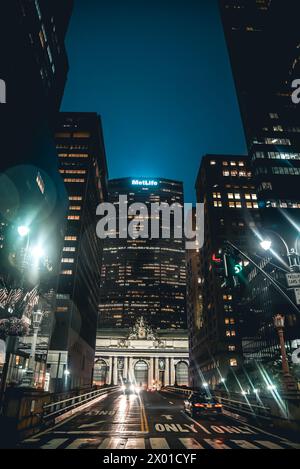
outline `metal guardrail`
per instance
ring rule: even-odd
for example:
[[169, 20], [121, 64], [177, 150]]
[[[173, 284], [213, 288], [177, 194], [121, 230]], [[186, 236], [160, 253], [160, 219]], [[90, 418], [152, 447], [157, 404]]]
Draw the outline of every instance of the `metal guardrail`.
[[[224, 408], [229, 410], [229, 411], [246, 414], [251, 416], [255, 416], [260, 417], [267, 419], [271, 419], [270, 412], [271, 411], [270, 407], [266, 406], [256, 403], [239, 401], [232, 398], [226, 398], [214, 394], [214, 396], [219, 402], [223, 404]], [[167, 386], [161, 390], [185, 396], [189, 396], [193, 391], [190, 389], [180, 388], [171, 386]]]
[[120, 386], [113, 386], [102, 389], [96, 390], [69, 398], [59, 401], [53, 402], [44, 406], [43, 409], [43, 419], [46, 420], [57, 417], [57, 416], [75, 409], [97, 398], [106, 393], [116, 391]]

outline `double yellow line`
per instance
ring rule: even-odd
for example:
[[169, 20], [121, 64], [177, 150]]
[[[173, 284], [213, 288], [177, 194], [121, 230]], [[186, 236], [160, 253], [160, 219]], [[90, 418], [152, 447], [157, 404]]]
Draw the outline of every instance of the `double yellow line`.
[[149, 432], [149, 427], [148, 422], [144, 405], [142, 400], [140, 397], [140, 408], [141, 416], [140, 414], [141, 422], [141, 431], [144, 432]]

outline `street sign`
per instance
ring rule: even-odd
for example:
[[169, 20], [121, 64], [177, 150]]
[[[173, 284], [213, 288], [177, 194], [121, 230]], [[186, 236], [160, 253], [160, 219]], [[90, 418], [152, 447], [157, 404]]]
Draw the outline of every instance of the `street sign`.
[[300, 305], [300, 288], [295, 288], [294, 291], [295, 289], [296, 303], [298, 305]]
[[292, 287], [290, 288], [296, 287], [300, 287], [300, 273], [287, 273], [286, 276], [288, 287]]

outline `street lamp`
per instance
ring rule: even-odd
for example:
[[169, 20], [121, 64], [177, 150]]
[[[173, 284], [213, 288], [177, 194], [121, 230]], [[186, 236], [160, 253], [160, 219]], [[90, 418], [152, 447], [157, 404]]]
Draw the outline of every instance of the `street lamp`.
[[34, 377], [35, 363], [35, 358], [37, 342], [38, 333], [42, 320], [43, 316], [43, 312], [40, 310], [36, 310], [38, 311], [33, 311], [32, 315], [32, 319], [33, 335], [30, 354], [29, 362], [25, 377], [26, 382], [26, 386], [28, 382], [30, 387], [34, 387], [34, 381], [35, 375]]
[[272, 245], [272, 241], [267, 239], [265, 240], [263, 240], [260, 244], [260, 245], [265, 251], [269, 251], [271, 249]]
[[285, 374], [289, 374], [290, 372], [287, 358], [285, 345], [284, 334], [285, 319], [283, 315], [279, 314], [273, 317], [275, 329], [277, 330], [279, 338], [281, 352], [282, 358], [282, 365], [283, 373]]
[[[280, 239], [283, 244], [285, 247], [287, 255], [289, 262], [289, 267], [291, 272], [295, 272], [300, 271], [300, 266], [298, 248], [299, 235], [296, 239], [293, 248], [290, 248], [285, 240], [280, 234], [275, 231], [271, 230], [266, 230], [269, 232], [273, 234]], [[268, 239], [263, 239], [260, 243], [261, 248], [267, 251], [271, 250], [273, 244], [271, 238], [266, 238]]]
[[19, 225], [21, 226], [18, 226], [17, 230], [19, 235], [22, 237], [28, 236], [28, 235], [30, 231], [30, 230], [27, 226], [23, 225]]

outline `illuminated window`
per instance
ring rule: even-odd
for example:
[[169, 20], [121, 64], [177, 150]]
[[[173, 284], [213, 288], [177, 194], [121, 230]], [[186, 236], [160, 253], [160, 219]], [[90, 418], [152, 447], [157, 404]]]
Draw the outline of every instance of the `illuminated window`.
[[210, 165], [216, 165], [216, 161], [210, 161]]
[[69, 220], [80, 220], [80, 216], [70, 215], [66, 218]]
[[65, 270], [61, 271], [61, 274], [64, 275], [72, 275], [73, 273], [73, 271], [71, 270]]
[[230, 366], [232, 367], [236, 367], [238, 364], [236, 359], [235, 358], [231, 358], [229, 361]]
[[91, 134], [88, 132], [75, 132], [73, 135], [74, 138], [90, 138]]
[[228, 348], [229, 351], [235, 351], [236, 350], [236, 346], [234, 345], [229, 345]]
[[61, 262], [64, 263], [74, 263], [74, 259], [72, 258], [62, 258]]
[[77, 241], [77, 236], [65, 236], [65, 241]]
[[70, 205], [69, 210], [80, 211], [81, 210], [81, 206], [71, 206]]
[[64, 182], [69, 183], [84, 183], [85, 181], [85, 179], [73, 178], [64, 178]]
[[36, 182], [42, 194], [44, 194], [45, 189], [45, 185], [41, 175], [39, 171], [36, 178]]
[[82, 200], [82, 196], [69, 196], [69, 200], [72, 201], [80, 201]]

